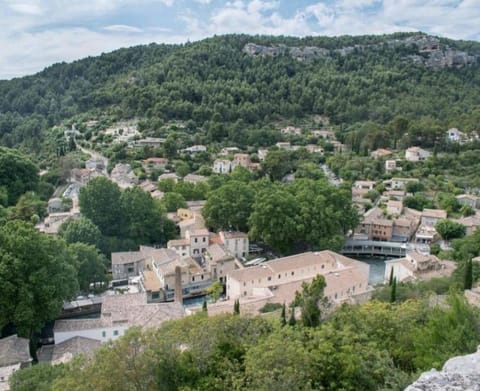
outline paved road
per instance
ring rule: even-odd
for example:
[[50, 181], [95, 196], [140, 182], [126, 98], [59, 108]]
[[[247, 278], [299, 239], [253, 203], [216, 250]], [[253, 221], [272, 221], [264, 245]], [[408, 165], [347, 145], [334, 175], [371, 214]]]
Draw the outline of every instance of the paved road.
[[84, 153], [90, 155], [93, 160], [99, 160], [103, 161], [104, 165], [104, 167], [103, 174], [108, 177], [109, 177], [109, 175], [107, 169], [109, 161], [107, 158], [96, 151], [84, 148], [77, 144], [77, 148], [81, 150]]
[[325, 164], [320, 164], [319, 166], [321, 167], [325, 174], [328, 180], [331, 184], [335, 186], [339, 186], [343, 181], [342, 179], [337, 177], [331, 169]]

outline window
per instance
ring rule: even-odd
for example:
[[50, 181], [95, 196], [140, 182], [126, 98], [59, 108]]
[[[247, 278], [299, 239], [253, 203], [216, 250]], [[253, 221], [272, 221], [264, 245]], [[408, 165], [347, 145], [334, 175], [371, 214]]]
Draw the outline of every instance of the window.
[[291, 274], [293, 277], [295, 272], [293, 271], [292, 271]]
[[195, 280], [195, 277], [193, 275], [192, 277], [192, 282], [196, 281]]
[[207, 238], [203, 237], [203, 242], [206, 242], [206, 239]]
[[198, 242], [198, 238], [195, 238], [194, 241], [196, 244]]
[[321, 267], [323, 270], [325, 267], [325, 265], [323, 263]]
[[106, 331], [102, 331], [102, 337], [105, 338], [106, 336]]
[[119, 333], [118, 330], [114, 330], [113, 334], [114, 336], [118, 336]]
[[244, 290], [244, 296], [248, 295], [247, 294], [246, 290], [245, 292]]
[[281, 274], [278, 274], [278, 279], [282, 278], [281, 277]]
[[269, 276], [268, 279], [268, 281], [271, 281], [271, 276]]

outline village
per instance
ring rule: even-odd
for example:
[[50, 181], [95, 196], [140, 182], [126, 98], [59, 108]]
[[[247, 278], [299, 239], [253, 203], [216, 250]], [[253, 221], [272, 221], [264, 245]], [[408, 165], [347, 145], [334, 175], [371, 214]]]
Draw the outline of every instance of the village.
[[[431, 252], [431, 245], [436, 244], [448, 250], [450, 243], [435, 230], [438, 223], [452, 217], [450, 211], [434, 208], [415, 209], [404, 204], [405, 198], [413, 196], [420, 182], [418, 178], [401, 176], [404, 163], [424, 162], [432, 157], [432, 152], [414, 145], [402, 151], [380, 148], [370, 153], [370, 159], [381, 162], [388, 179], [360, 179], [353, 181], [351, 186], [352, 202], [359, 215], [359, 224], [346, 235], [342, 251], [309, 251], [279, 258], [272, 252], [266, 255], [261, 243], [252, 242], [247, 232], [228, 230], [210, 231], [201, 212], [206, 200], [188, 201], [186, 206], [168, 213], [168, 219], [177, 225], [178, 238], [168, 241], [165, 247], [142, 245], [136, 251], [112, 252], [110, 289], [99, 295], [88, 294], [64, 305], [62, 316], [55, 321], [38, 353], [39, 362], [63, 363], [80, 353], [91, 355], [102, 343], [119, 338], [131, 327], [147, 328], [160, 326], [163, 322], [187, 316], [207, 306], [209, 315], [232, 311], [237, 300], [242, 314], [258, 315], [265, 308], [293, 302], [303, 283], [321, 274], [326, 280], [325, 296], [332, 308], [344, 302], [361, 303], [368, 301], [375, 288], [372, 284], [369, 264], [362, 262], [362, 257], [376, 257], [385, 260], [383, 282], [387, 283], [393, 275], [399, 283], [451, 275], [457, 266], [455, 262], [439, 258]], [[64, 222], [80, 217], [78, 191], [96, 177], [107, 177], [122, 189], [138, 186], [159, 201], [166, 195], [156, 183], [163, 181], [197, 184], [207, 182], [210, 175], [230, 175], [239, 167], [257, 175], [271, 150], [297, 151], [302, 150], [319, 158], [318, 166], [332, 185], [341, 186], [343, 181], [325, 163], [322, 156], [346, 153], [349, 148], [337, 140], [334, 131], [327, 127], [311, 130], [308, 137], [316, 143], [305, 144], [301, 127], [287, 126], [280, 130], [281, 140], [269, 148], [223, 147], [214, 155], [208, 175], [177, 172], [167, 157], [148, 157], [135, 164], [136, 170], [128, 163], [117, 163], [107, 171], [109, 160], [97, 152], [80, 147], [90, 157], [81, 168], [72, 168], [67, 186], [48, 201], [48, 216], [36, 225], [39, 230], [55, 236]], [[140, 148], [159, 148], [166, 142], [165, 138], [142, 137], [134, 124], [123, 124], [104, 132], [113, 144], [120, 143], [133, 150]], [[2, 385], [12, 372], [30, 363], [27, 340], [13, 336], [1, 340], [0, 351], [7, 351], [11, 360], [2, 364]], [[453, 221], [465, 227], [465, 235], [472, 235], [480, 226], [480, 196], [470, 193], [454, 195], [459, 207], [469, 208], [468, 216], [454, 216]], [[195, 144], [176, 151], [178, 155], [189, 158], [208, 153], [208, 146]], [[445, 136], [451, 144], [469, 142], [464, 134], [456, 129], [449, 129]], [[281, 180], [285, 183], [295, 182], [295, 173], [287, 173]], [[81, 136], [73, 127], [65, 132], [65, 138]], [[95, 314], [93, 318], [84, 318], [85, 314]], [[476, 300], [476, 292], [470, 295]]]

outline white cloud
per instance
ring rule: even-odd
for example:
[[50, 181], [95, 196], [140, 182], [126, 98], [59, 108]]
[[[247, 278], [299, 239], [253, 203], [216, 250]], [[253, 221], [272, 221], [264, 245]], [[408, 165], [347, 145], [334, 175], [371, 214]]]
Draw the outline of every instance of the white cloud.
[[15, 3], [13, 4], [9, 4], [10, 9], [11, 9], [15, 12], [22, 14], [31, 15], [40, 15], [43, 13], [41, 8], [37, 5], [36, 4], [20, 3]]
[[[302, 6], [291, 0], [75, 0], [0, 0], [3, 7], [0, 13], [0, 45], [2, 52], [0, 59], [0, 79], [39, 71], [44, 67], [58, 61], [69, 61], [122, 47], [152, 42], [184, 42], [188, 40], [197, 40], [214, 34], [237, 33], [305, 36], [317, 35], [369, 34], [420, 30], [447, 37], [480, 40], [480, 0], [313, 0]], [[151, 23], [142, 25], [138, 18], [143, 14]], [[192, 3], [203, 4], [194, 11], [188, 8]], [[137, 18], [129, 20], [129, 12]], [[158, 22], [156, 26], [151, 21], [157, 18]], [[165, 21], [165, 15], [169, 15], [169, 20]]]
[[103, 29], [109, 31], [114, 32], [133, 33], [139, 33], [143, 32], [143, 30], [133, 26], [125, 25], [117, 24], [119, 25], [111, 25], [103, 27]]

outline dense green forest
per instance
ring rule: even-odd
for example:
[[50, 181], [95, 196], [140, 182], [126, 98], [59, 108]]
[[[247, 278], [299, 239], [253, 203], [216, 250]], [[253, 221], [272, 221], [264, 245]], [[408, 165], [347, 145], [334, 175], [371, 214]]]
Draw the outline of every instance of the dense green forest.
[[474, 350], [480, 338], [479, 312], [468, 306], [461, 295], [452, 292], [442, 304], [434, 305], [427, 300], [411, 300], [395, 304], [373, 301], [361, 306], [344, 305], [327, 320], [318, 325], [306, 325], [305, 321], [285, 322], [285, 316], [277, 312], [268, 317], [249, 317], [241, 315], [225, 315], [209, 317], [203, 312], [164, 324], [160, 329], [143, 332], [133, 328], [121, 339], [101, 346], [91, 361], [79, 357], [67, 365], [50, 366], [42, 364], [15, 373], [10, 383], [12, 391], [28, 391], [33, 383], [38, 390], [232, 390], [403, 390], [422, 371], [440, 367], [447, 358]]
[[[432, 69], [406, 60], [406, 56], [419, 53], [413, 46], [390, 46], [384, 43], [392, 39], [405, 39], [413, 34], [395, 34], [387, 36], [340, 37], [336, 38], [317, 37], [299, 38], [238, 35], [221, 36], [182, 45], [149, 45], [120, 50], [94, 58], [88, 58], [69, 64], [56, 64], [35, 75], [0, 82], [0, 137], [2, 145], [11, 146], [23, 145], [37, 153], [41, 147], [40, 140], [45, 130], [62, 121], [83, 114], [94, 117], [108, 111], [116, 119], [137, 117], [145, 120], [144, 127], [154, 133], [165, 121], [176, 119], [190, 121], [190, 127], [204, 129], [211, 141], [240, 137], [244, 127], [265, 125], [277, 120], [296, 120], [312, 114], [326, 115], [336, 124], [352, 124], [369, 121], [374, 124], [385, 125], [399, 115], [409, 120], [422, 120], [428, 127], [456, 125], [467, 130], [475, 129], [479, 126], [480, 76], [477, 65], [458, 68]], [[329, 57], [303, 62], [286, 55], [273, 58], [248, 56], [242, 50], [248, 41], [266, 45], [313, 46], [334, 49], [357, 45], [376, 45], [345, 55], [335, 52]], [[442, 40], [441, 44], [476, 55], [480, 52], [480, 43]]]

